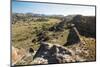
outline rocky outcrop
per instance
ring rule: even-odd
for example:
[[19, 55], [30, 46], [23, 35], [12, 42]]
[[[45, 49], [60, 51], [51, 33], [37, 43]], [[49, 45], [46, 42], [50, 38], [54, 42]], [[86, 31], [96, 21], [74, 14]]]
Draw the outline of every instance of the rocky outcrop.
[[38, 50], [33, 58], [35, 60], [31, 63], [34, 64], [51, 64], [64, 63], [72, 62], [85, 61], [85, 59], [82, 59], [80, 56], [76, 55], [76, 54], [73, 50], [69, 49], [57, 44], [53, 44], [44, 42], [42, 42], [39, 49]]
[[78, 15], [76, 16], [75, 16], [71, 22], [74, 24], [75, 24], [76, 27], [82, 36], [83, 35], [89, 37], [94, 37], [95, 39], [96, 35], [95, 37], [96, 31], [96, 17], [94, 16], [86, 16]]
[[61, 22], [58, 22], [60, 23], [55, 25], [48, 30], [53, 31], [61, 31], [65, 28], [66, 29], [70, 28], [69, 29], [74, 26], [73, 25], [74, 23], [74, 25], [78, 30], [80, 34], [86, 36], [87, 37], [91, 37], [95, 38], [96, 37], [95, 33], [96, 35], [96, 17], [94, 16], [89, 16], [75, 15], [68, 15], [70, 16], [65, 16], [67, 17], [63, 18]]
[[12, 48], [12, 63], [13, 65], [17, 63], [19, 61], [24, 57], [25, 53], [24, 49], [20, 49], [13, 47]]

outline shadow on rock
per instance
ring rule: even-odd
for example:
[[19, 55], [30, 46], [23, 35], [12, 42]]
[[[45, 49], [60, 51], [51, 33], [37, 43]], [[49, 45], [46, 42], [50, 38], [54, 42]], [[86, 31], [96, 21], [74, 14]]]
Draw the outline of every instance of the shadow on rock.
[[67, 40], [67, 41], [64, 45], [64, 46], [71, 45], [75, 44], [76, 43], [80, 42], [80, 40], [79, 36], [73, 28], [71, 30], [70, 28], [69, 34]]

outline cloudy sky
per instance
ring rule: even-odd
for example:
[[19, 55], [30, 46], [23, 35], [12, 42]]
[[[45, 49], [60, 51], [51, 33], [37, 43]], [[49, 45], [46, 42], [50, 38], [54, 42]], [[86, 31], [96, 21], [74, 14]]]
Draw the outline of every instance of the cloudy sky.
[[69, 5], [55, 4], [40, 3], [30, 2], [19, 2], [14, 0], [12, 3], [12, 12], [15, 13], [31, 13], [44, 14], [53, 15], [51, 14], [60, 15], [70, 15], [75, 14], [73, 15], [78, 14], [89, 16], [94, 16], [95, 14], [95, 7], [93, 6], [85, 6], [73, 5]]

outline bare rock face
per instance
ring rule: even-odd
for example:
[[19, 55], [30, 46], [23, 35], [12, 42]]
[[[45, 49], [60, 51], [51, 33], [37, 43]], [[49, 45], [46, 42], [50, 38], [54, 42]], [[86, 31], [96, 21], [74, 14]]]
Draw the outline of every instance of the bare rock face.
[[40, 46], [40, 47], [36, 53], [37, 54], [33, 57], [34, 61], [31, 63], [36, 64], [52, 64], [65, 63], [72, 62], [85, 61], [85, 60], [80, 57], [79, 56], [75, 54], [75, 52], [69, 49], [57, 44], [52, 44], [44, 42], [42, 42]]
[[94, 16], [86, 16], [79, 15], [75, 16], [71, 22], [75, 24], [76, 27], [82, 36], [83, 35], [89, 37], [94, 37], [95, 39], [96, 35], [95, 37], [96, 31], [96, 17]]
[[22, 49], [18, 49], [14, 47], [12, 47], [12, 64], [14, 65], [15, 64], [22, 59], [22, 58], [25, 54], [25, 51]]

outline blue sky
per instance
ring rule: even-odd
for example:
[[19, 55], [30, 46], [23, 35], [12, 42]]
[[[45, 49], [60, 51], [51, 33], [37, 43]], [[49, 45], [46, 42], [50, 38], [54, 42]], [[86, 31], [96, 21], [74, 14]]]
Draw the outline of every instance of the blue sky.
[[86, 16], [95, 15], [95, 7], [91, 6], [84, 6], [72, 5], [68, 5], [54, 4], [40, 3], [26, 2], [21, 2], [13, 1], [12, 4], [12, 12], [15, 13], [32, 13], [43, 14], [54, 15], [52, 14], [57, 15], [66, 15], [64, 16], [69, 15], [75, 14], [73, 15], [77, 14], [86, 15]]

